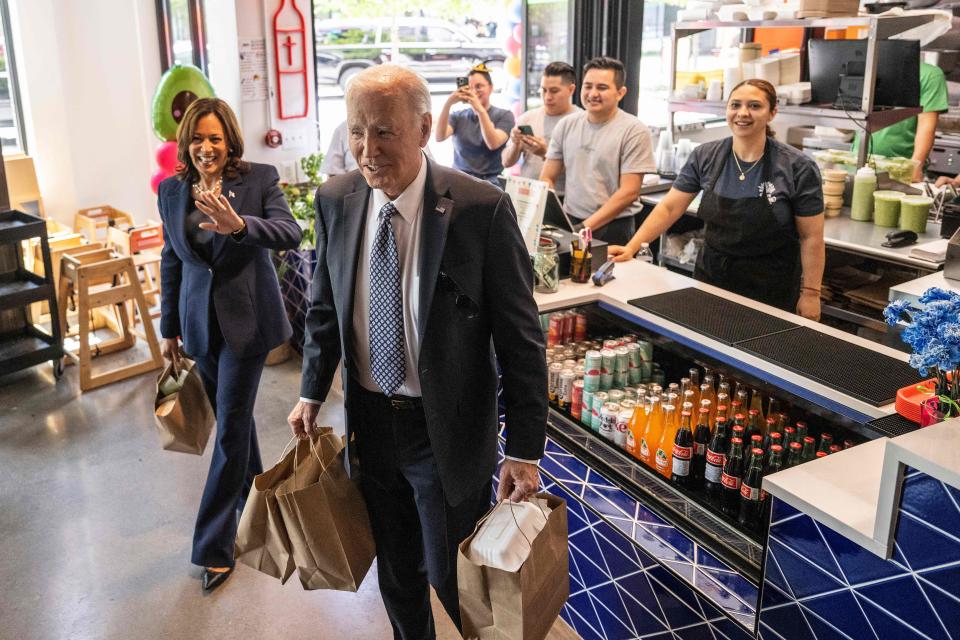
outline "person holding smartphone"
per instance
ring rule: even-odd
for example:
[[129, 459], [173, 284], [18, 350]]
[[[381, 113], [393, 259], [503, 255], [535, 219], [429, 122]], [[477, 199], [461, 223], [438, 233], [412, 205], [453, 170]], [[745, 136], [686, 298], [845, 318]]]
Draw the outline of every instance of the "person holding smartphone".
[[[513, 112], [490, 105], [490, 100], [493, 90], [493, 86], [489, 68], [483, 63], [472, 68], [466, 78], [458, 80], [458, 88], [447, 99], [438, 118], [435, 137], [439, 143], [452, 136], [454, 144], [454, 158], [453, 167], [470, 175], [489, 182], [499, 187], [503, 186], [499, 177], [503, 170], [501, 152], [514, 126]], [[470, 108], [451, 113], [452, 106], [458, 103], [468, 104]]]
[[[540, 107], [523, 113], [517, 120], [517, 126], [511, 131], [510, 138], [502, 153], [503, 166], [508, 168], [514, 166], [517, 162], [521, 162], [520, 175], [527, 178], [538, 179], [542, 170], [553, 131], [558, 122], [568, 115], [582, 111], [573, 104], [573, 97], [576, 87], [576, 78], [574, 68], [565, 62], [552, 62], [544, 68], [540, 83], [540, 94], [544, 104]], [[564, 194], [564, 178], [562, 174], [556, 179], [555, 190], [559, 197]]]

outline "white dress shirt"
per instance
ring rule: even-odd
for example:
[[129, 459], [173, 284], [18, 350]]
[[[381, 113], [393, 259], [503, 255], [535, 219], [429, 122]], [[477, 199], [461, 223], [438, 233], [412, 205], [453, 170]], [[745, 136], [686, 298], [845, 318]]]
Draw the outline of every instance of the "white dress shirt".
[[[427, 168], [427, 162], [421, 153], [420, 169], [416, 177], [392, 203], [400, 213], [390, 218], [398, 250], [404, 331], [405, 379], [395, 394], [412, 397], [421, 397], [418, 365], [421, 340], [418, 330], [420, 291], [420, 233]], [[373, 188], [368, 204], [355, 283], [352, 351], [356, 368], [352, 373], [356, 381], [369, 391], [382, 393], [371, 372], [369, 334], [370, 306], [370, 266], [371, 254], [379, 222], [379, 213], [382, 207], [391, 201], [383, 191]]]

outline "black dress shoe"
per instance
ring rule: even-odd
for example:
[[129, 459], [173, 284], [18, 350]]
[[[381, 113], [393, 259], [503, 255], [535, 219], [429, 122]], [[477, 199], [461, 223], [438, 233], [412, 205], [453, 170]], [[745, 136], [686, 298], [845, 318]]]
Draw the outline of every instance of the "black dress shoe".
[[212, 591], [225, 582], [234, 570], [232, 568], [226, 571], [213, 571], [209, 569], [205, 569], [203, 573], [202, 586], [204, 591]]

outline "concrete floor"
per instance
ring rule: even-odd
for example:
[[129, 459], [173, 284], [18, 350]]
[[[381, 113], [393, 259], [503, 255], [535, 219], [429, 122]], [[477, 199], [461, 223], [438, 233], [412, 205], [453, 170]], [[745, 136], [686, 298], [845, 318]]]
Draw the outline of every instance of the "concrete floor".
[[[239, 563], [232, 578], [210, 595], [202, 593], [199, 568], [189, 562], [194, 521], [210, 461], [211, 445], [203, 457], [161, 450], [152, 412], [157, 371], [80, 394], [77, 367], [69, 365], [61, 381], [54, 380], [50, 363], [0, 377], [0, 640], [222, 639], [227, 640], [376, 640], [393, 638], [377, 586], [375, 562], [358, 592], [304, 591], [294, 575], [286, 585]], [[285, 418], [299, 397], [300, 359], [296, 357], [264, 370], [255, 410], [261, 454], [267, 469], [279, 458], [291, 435]], [[94, 359], [94, 372], [145, 358], [148, 348], [141, 339], [134, 348]], [[318, 422], [343, 433], [342, 397], [336, 391], [322, 408]], [[439, 640], [462, 638], [434, 595], [433, 608]], [[580, 637], [559, 618], [547, 640], [575, 640]]]
[[[210, 448], [202, 458], [160, 450], [153, 420], [154, 373], [80, 394], [76, 367], [68, 367], [64, 378], [55, 384], [49, 364], [0, 377], [0, 627], [0, 640], [121, 639], [379, 639], [392, 637], [372, 569], [357, 594], [326, 591], [305, 592], [294, 577], [286, 586], [241, 564], [227, 583], [209, 596], [201, 593], [198, 569], [189, 563], [193, 525], [210, 458]], [[291, 433], [284, 419], [298, 397], [299, 361], [295, 359], [265, 370], [255, 410], [265, 466], [278, 458]], [[342, 430], [342, 403], [332, 401], [321, 410], [322, 423]], [[440, 639], [461, 637], [435, 600], [434, 607]]]

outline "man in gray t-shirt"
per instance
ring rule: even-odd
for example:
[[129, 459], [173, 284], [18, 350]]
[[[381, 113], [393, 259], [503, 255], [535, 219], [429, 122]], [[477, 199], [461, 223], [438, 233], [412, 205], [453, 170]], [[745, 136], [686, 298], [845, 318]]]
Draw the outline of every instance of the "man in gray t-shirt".
[[565, 211], [591, 229], [595, 238], [614, 244], [622, 244], [630, 240], [635, 230], [634, 215], [642, 209], [639, 197], [644, 173], [656, 172], [649, 129], [635, 117], [619, 109], [619, 104], [626, 92], [623, 64], [616, 60], [602, 57], [593, 59], [585, 65], [581, 98], [586, 110], [563, 119], [554, 130], [540, 179], [554, 185], [562, 171], [566, 176]]
[[[522, 164], [519, 175], [526, 178], [539, 179], [553, 131], [558, 122], [568, 115], [582, 111], [571, 102], [576, 86], [575, 70], [566, 62], [552, 62], [545, 67], [540, 82], [540, 92], [544, 106], [522, 113], [517, 120], [517, 127], [512, 129], [509, 140], [502, 153], [502, 160], [504, 167], [514, 166], [519, 160]], [[556, 181], [555, 189], [558, 195], [564, 195], [564, 176], [561, 174]], [[532, 134], [524, 133], [524, 126], [528, 127]]]

